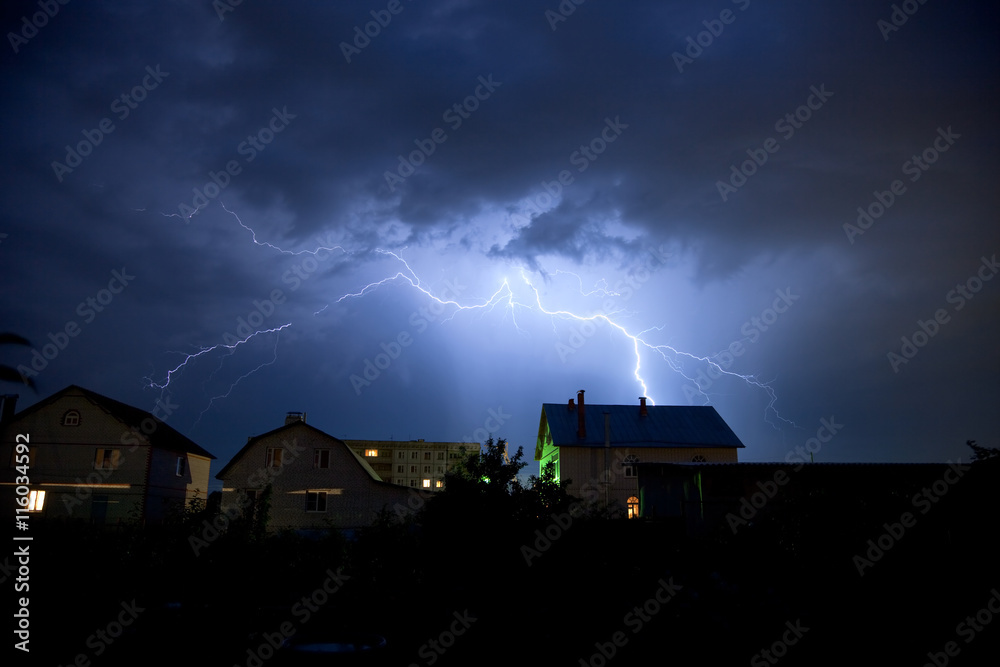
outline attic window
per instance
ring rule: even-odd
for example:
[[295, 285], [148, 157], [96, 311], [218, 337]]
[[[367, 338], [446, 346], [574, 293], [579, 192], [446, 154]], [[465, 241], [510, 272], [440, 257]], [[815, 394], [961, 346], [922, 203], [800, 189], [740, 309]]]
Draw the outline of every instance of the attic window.
[[79, 426], [80, 422], [80, 413], [76, 410], [70, 410], [63, 414], [62, 423], [63, 426], [68, 426], [72, 427]]
[[697, 455], [692, 458], [692, 462], [698, 463], [702, 463], [707, 462], [707, 459], [702, 455]]
[[638, 457], [634, 455], [627, 455], [622, 462], [623, 470], [623, 477], [636, 477], [637, 475], [636, 465], [639, 461]]
[[281, 467], [282, 463], [283, 448], [268, 448], [266, 451], [266, 456], [265, 467], [270, 468], [276, 468]]

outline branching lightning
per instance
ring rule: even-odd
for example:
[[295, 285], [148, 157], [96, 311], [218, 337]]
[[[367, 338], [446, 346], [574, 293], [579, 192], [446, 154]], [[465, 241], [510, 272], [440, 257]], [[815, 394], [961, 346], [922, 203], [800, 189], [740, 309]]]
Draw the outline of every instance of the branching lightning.
[[[631, 314], [623, 309], [606, 306], [603, 311], [586, 315], [567, 309], [546, 307], [542, 302], [542, 295], [523, 268], [519, 276], [532, 296], [526, 300], [518, 300], [510, 282], [505, 277], [491, 296], [474, 301], [459, 300], [462, 287], [446, 283], [447, 288], [436, 294], [425, 286], [416, 272], [402, 255], [404, 248], [397, 251], [376, 248], [363, 254], [375, 253], [399, 264], [400, 268], [390, 275], [363, 285], [355, 291], [346, 292], [312, 314], [317, 316], [348, 299], [360, 299], [381, 288], [403, 284], [418, 291], [432, 302], [451, 310], [450, 315], [440, 322], [452, 321], [459, 313], [470, 311], [491, 312], [499, 306], [504, 308], [504, 320], [508, 315], [518, 333], [527, 335], [518, 322], [518, 311], [527, 311], [539, 313], [551, 318], [555, 333], [557, 321], [602, 322], [630, 342], [635, 360], [632, 375], [644, 395], [654, 403], [646, 377], [648, 370], [643, 368], [643, 355], [657, 353], [671, 370], [692, 383], [707, 405], [710, 398], [700, 382], [686, 367], [689, 363], [703, 364], [719, 375], [737, 379], [766, 393], [769, 400], [765, 409], [765, 421], [778, 428], [770, 418], [771, 413], [783, 423], [796, 425], [783, 417], [776, 410], [777, 396], [772, 386], [755, 375], [732, 372], [718, 362], [722, 353], [700, 356], [651, 339], [653, 334], [664, 330], [664, 326], [655, 326], [633, 333], [621, 320]], [[290, 322], [277, 328], [257, 331], [231, 345], [221, 344], [187, 355], [184, 360], [168, 373], [163, 384], [149, 381], [150, 386], [163, 389], [169, 385], [174, 375], [195, 359], [221, 348], [229, 350], [226, 356], [233, 355], [238, 347], [258, 335], [278, 332], [290, 326]], [[250, 233], [254, 245], [264, 247], [279, 253], [293, 256], [338, 250], [345, 256], [357, 255], [338, 245], [318, 247], [314, 250], [289, 251], [257, 238], [256, 232], [223, 204], [223, 209], [235, 218], [240, 226]], [[559, 269], [551, 275], [569, 275], [576, 280], [579, 294], [584, 297], [622, 297], [620, 293], [609, 288], [607, 280], [600, 280], [588, 291], [580, 275]], [[273, 358], [239, 377], [225, 393], [213, 397], [199, 416], [199, 421], [216, 401], [228, 397], [239, 382], [263, 367], [277, 362], [277, 336]]]

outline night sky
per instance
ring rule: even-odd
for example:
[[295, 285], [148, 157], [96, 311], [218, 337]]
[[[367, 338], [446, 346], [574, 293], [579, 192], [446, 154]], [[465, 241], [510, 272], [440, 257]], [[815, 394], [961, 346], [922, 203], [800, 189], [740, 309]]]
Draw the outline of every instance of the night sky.
[[550, 2], [396, 1], [231, 4], [204, 2], [69, 2], [47, 17], [36, 2], [5, 3], [3, 14], [1, 329], [26, 336], [36, 349], [4, 345], [0, 364], [36, 369], [37, 392], [5, 382], [21, 409], [73, 383], [150, 411], [164, 398], [172, 407], [156, 414], [220, 458], [213, 474], [252, 436], [282, 425], [285, 411], [307, 411], [309, 423], [341, 439], [484, 440], [489, 431], [532, 454], [542, 402], [564, 402], [584, 388], [588, 404], [713, 404], [745, 444], [741, 461], [781, 460], [828, 421], [843, 426], [814, 454], [817, 461], [942, 461], [970, 455], [965, 440], [1000, 445], [998, 161], [998, 14], [995, 3], [891, 2]]

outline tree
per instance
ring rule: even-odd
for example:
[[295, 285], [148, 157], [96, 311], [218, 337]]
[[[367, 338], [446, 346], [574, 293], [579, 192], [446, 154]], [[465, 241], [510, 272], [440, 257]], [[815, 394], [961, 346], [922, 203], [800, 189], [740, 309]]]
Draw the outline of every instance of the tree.
[[[31, 378], [24, 375], [15, 368], [4, 365], [0, 365], [0, 380], [11, 382], [21, 383], [33, 389], [35, 388], [34, 382]], [[24, 337], [11, 333], [0, 333], [0, 344], [13, 344], [31, 347], [31, 343]]]
[[986, 447], [978, 445], [975, 440], [967, 440], [966, 444], [973, 450], [972, 461], [983, 461], [1000, 457], [1000, 449], [992, 447]]

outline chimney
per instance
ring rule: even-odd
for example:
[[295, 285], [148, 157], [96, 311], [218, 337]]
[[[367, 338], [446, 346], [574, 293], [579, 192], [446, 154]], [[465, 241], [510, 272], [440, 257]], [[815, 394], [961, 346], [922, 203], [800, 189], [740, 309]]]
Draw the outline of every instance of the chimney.
[[2, 409], [0, 409], [0, 423], [6, 423], [11, 420], [15, 413], [16, 403], [19, 397], [19, 394], [7, 394], [0, 396], [2, 403]]
[[570, 412], [574, 412], [575, 410], [575, 406], [574, 399], [570, 398], [568, 401], [568, 411]]
[[287, 412], [285, 420], [285, 426], [297, 422], [301, 422], [305, 423], [306, 419], [306, 412]]
[[639, 397], [640, 404], [640, 408], [639, 413], [640, 417], [644, 417], [648, 416], [648, 411], [646, 402], [647, 398], [645, 397]]
[[578, 438], [582, 440], [586, 439], [585, 413], [584, 394], [584, 390], [579, 390], [577, 400], [579, 408], [577, 411], [578, 419]]

